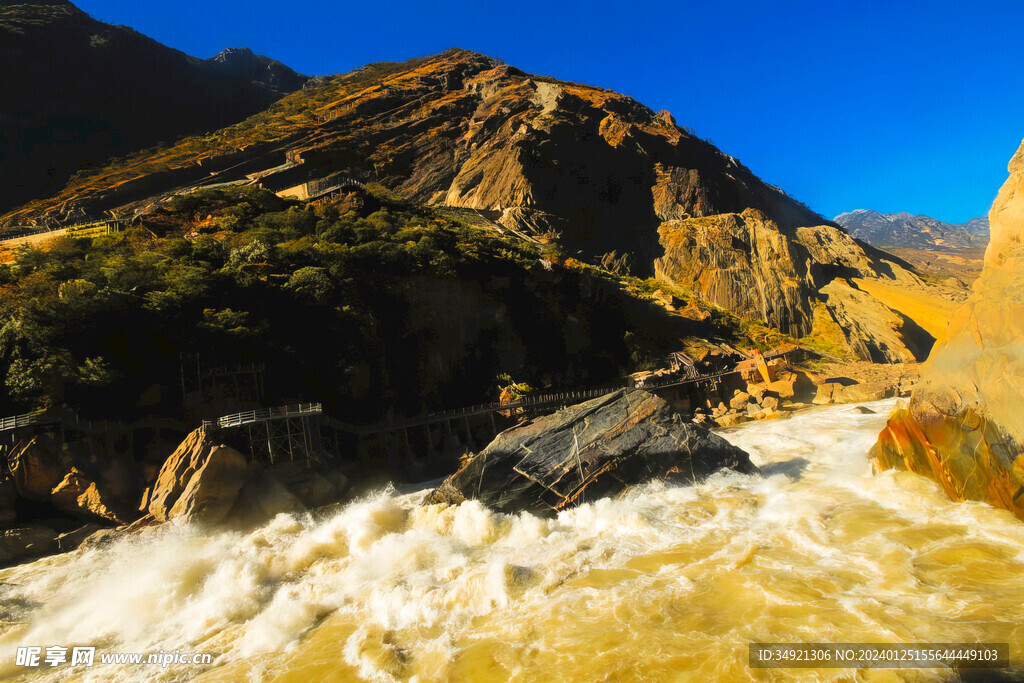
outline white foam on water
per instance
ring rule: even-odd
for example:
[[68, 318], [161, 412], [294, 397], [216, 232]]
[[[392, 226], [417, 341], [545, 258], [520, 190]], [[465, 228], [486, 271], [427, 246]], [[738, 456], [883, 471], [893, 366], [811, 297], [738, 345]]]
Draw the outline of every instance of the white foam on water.
[[[1005, 625], [1024, 618], [1024, 524], [981, 503], [951, 503], [930, 481], [905, 473], [872, 474], [866, 456], [892, 404], [878, 401], [867, 415], [845, 405], [808, 411], [785, 420], [752, 423], [724, 434], [751, 454], [766, 476], [720, 472], [697, 486], [669, 486], [655, 481], [618, 498], [597, 500], [549, 518], [494, 513], [473, 500], [455, 507], [418, 505], [423, 492], [401, 495], [389, 489], [343, 506], [327, 516], [282, 514], [253, 532], [209, 532], [173, 523], [103, 546], [3, 570], [3, 604], [13, 622], [0, 637], [0, 675], [17, 675], [13, 654], [17, 645], [96, 645], [100, 652], [208, 651], [218, 655], [214, 667], [239, 666], [259, 680], [310, 645], [319, 629], [342, 623], [333, 666], [347, 666], [365, 680], [473, 680], [474, 648], [492, 648], [480, 661], [527, 681], [556, 666], [565, 680], [644, 679], [660, 665], [683, 675], [745, 677], [746, 644], [752, 640], [949, 640], [1024, 637], [1024, 630]], [[185, 680], [203, 669], [98, 666], [88, 672], [93, 680]], [[818, 680], [838, 680], [836, 672], [817, 671]]]

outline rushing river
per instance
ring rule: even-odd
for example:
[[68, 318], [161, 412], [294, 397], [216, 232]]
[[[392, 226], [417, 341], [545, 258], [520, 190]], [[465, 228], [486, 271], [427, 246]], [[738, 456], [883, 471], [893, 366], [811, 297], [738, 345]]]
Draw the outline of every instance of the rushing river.
[[[751, 423], [724, 435], [751, 454], [765, 476], [720, 473], [698, 486], [671, 487], [655, 483], [615, 500], [600, 500], [549, 519], [495, 514], [472, 502], [454, 508], [416, 505], [422, 494], [382, 493], [319, 516], [280, 516], [255, 532], [209, 534], [170, 525], [103, 548], [54, 557], [0, 572], [4, 618], [0, 640], [0, 676], [96, 680], [315, 681], [550, 681], [953, 680], [941, 671], [749, 669], [747, 643], [763, 641], [902, 642], [1009, 642], [1015, 665], [1024, 651], [1024, 524], [982, 503], [950, 503], [929, 480], [905, 473], [871, 474], [866, 456], [893, 403], [878, 402], [867, 415], [848, 405], [808, 411], [786, 420]], [[17, 667], [14, 652], [17, 645], [96, 645], [95, 666]], [[162, 652], [213, 653], [213, 665], [100, 664], [101, 653]]]

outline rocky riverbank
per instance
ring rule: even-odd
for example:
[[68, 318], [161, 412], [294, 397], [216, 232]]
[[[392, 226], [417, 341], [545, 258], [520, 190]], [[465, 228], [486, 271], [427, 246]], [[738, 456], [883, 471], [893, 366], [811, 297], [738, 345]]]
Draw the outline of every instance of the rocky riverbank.
[[797, 411], [816, 405], [868, 402], [893, 397], [908, 396], [918, 377], [918, 363], [882, 365], [860, 362], [827, 362], [804, 368], [786, 368], [779, 370], [772, 380], [747, 382], [745, 387], [732, 389], [732, 395], [717, 402], [710, 400], [695, 412], [695, 422], [725, 428], [756, 420], [785, 418]]
[[[158, 466], [134, 469], [124, 453], [113, 450], [90, 454], [65, 446], [44, 433], [25, 439], [9, 454], [9, 477], [0, 483], [0, 564], [11, 564], [54, 553], [73, 550], [83, 542], [102, 542], [113, 534], [174, 520], [206, 525], [243, 527], [261, 522], [281, 512], [300, 512], [346, 500], [372, 482], [415, 480], [413, 470], [403, 474], [379, 461], [376, 470], [367, 463], [348, 462], [345, 452], [329, 462], [279, 460], [275, 463], [256, 461], [225, 441], [222, 434], [206, 426], [189, 433]], [[677, 432], [684, 442], [715, 453], [716, 437], [705, 429], [721, 429], [750, 421], [784, 418], [813, 405], [868, 401], [905, 394], [916, 376], [916, 365], [882, 366], [863, 363], [821, 363], [804, 367], [783, 366], [773, 371], [772, 382], [735, 380], [709, 389], [700, 403], [665, 400], [638, 391], [627, 394], [651, 396], [653, 408], [644, 420], [623, 417], [614, 438], [598, 430], [588, 444], [626, 443], [619, 455], [611, 458], [616, 468], [626, 467], [626, 460], [645, 463], [616, 480], [622, 487], [645, 478], [658, 478], [677, 472], [700, 474], [718, 466], [743, 467], [737, 458], [705, 458], [698, 467], [680, 453], [652, 457], [647, 448], [634, 452], [634, 441]], [[513, 427], [463, 463], [462, 476], [502, 448], [528, 431], [531, 439], [557, 439], [576, 413], [588, 414], [590, 402]], [[586, 485], [586, 499], [615, 492], [603, 485]], [[462, 497], [472, 492], [460, 484]], [[418, 459], [410, 464], [423, 469]]]

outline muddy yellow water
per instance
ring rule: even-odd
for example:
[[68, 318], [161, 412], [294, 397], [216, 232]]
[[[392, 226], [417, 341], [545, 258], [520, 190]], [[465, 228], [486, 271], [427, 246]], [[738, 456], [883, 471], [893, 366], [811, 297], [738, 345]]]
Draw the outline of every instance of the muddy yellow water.
[[[942, 670], [750, 669], [747, 665], [750, 642], [1009, 642], [1015, 665], [1024, 653], [1024, 524], [982, 503], [950, 503], [930, 481], [906, 473], [871, 474], [866, 455], [892, 404], [882, 402], [865, 415], [848, 406], [819, 409], [785, 420], [749, 424], [726, 434], [763, 468], [763, 477], [722, 473], [695, 487], [648, 486], [618, 499], [593, 502], [550, 519], [495, 514], [472, 502], [456, 507], [416, 505], [422, 494], [383, 492], [321, 516], [280, 516], [256, 532], [212, 534], [175, 525], [103, 548], [38, 561], [0, 572], [6, 618], [0, 638], [0, 674], [15, 677], [95, 680], [314, 681], [547, 681], [956, 680]], [[17, 645], [96, 645], [97, 665], [27, 670], [14, 664]], [[161, 652], [213, 653], [213, 665], [101, 665], [100, 652]]]

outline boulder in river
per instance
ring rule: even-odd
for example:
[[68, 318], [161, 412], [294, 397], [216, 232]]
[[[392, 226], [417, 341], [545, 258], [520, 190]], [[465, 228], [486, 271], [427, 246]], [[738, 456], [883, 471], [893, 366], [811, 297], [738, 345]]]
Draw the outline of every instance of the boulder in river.
[[94, 518], [116, 524], [124, 524], [134, 516], [131, 512], [119, 510], [117, 505], [97, 487], [97, 484], [73, 466], [61, 481], [51, 491], [51, 500], [58, 509], [83, 519]]
[[1024, 143], [1009, 164], [1010, 175], [990, 209], [991, 239], [986, 251], [983, 271], [966, 303], [954, 314], [944, 339], [937, 344], [923, 369], [909, 406], [894, 411], [871, 454], [878, 469], [902, 468], [934, 478], [953, 500], [982, 500], [1011, 511], [1024, 520]]
[[259, 523], [281, 512], [298, 512], [340, 501], [348, 484], [346, 477], [332, 466], [322, 464], [310, 466], [306, 461], [279, 460], [275, 463], [250, 461], [236, 449], [221, 442], [227, 436], [207, 427], [201, 427], [190, 433], [164, 463], [154, 484], [146, 491], [142, 506], [156, 522], [164, 522], [174, 518], [209, 525]]
[[487, 448], [465, 461], [462, 467], [427, 496], [425, 502], [457, 504], [472, 497], [501, 512], [527, 511], [546, 514], [620, 492], [631, 486], [663, 476], [686, 482], [698, 480], [720, 469], [729, 468], [746, 473], [758, 472], [746, 453], [699, 425], [688, 421], [664, 400], [646, 391], [624, 389], [527, 422], [502, 432]]
[[208, 450], [205, 458], [201, 465], [189, 479], [184, 489], [168, 513], [168, 518], [180, 517], [188, 521], [200, 521], [211, 524], [223, 521], [234, 504], [238, 493], [244, 482], [248, 464], [245, 458], [236, 450], [228, 446], [217, 446]]
[[190, 433], [163, 465], [148, 500], [148, 510], [159, 522], [175, 517], [182, 517], [188, 520], [215, 523], [222, 521], [234, 503], [239, 490], [244, 482], [248, 464], [245, 458], [233, 448], [215, 443], [207, 428], [199, 428]]

